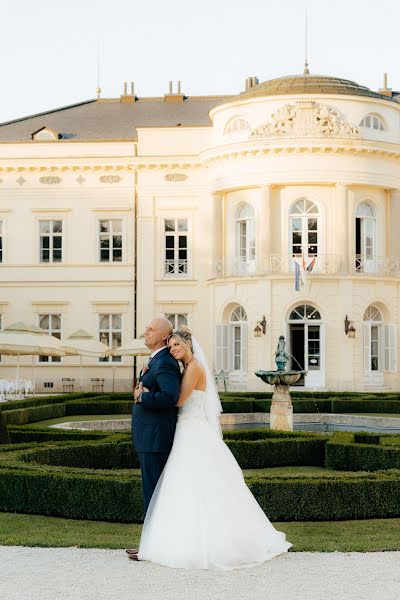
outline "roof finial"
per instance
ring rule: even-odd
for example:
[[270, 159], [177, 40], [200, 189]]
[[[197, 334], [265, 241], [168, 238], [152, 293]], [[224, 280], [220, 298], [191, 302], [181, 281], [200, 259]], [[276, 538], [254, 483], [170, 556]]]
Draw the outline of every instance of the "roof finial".
[[308, 44], [308, 21], [307, 8], [305, 11], [305, 56], [304, 69], [303, 74], [305, 75], [309, 75], [310, 73], [308, 67], [308, 56], [307, 58], [308, 50], [307, 46]]
[[97, 87], [96, 89], [97, 99], [100, 99], [101, 91], [102, 91], [100, 85], [100, 42], [98, 38], [97, 43]]

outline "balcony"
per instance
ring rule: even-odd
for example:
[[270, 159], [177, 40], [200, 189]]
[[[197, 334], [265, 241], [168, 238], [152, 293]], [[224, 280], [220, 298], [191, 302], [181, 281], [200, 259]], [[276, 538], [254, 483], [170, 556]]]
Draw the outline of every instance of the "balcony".
[[353, 270], [356, 274], [383, 276], [392, 276], [396, 277], [400, 276], [400, 258], [382, 256], [384, 257], [375, 257], [368, 259], [359, 254], [355, 255], [355, 262]]
[[[340, 255], [334, 254], [320, 254], [315, 258], [315, 262], [313, 264], [313, 257], [310, 257], [304, 261], [305, 269], [309, 268], [309, 272], [321, 274], [336, 274], [341, 273], [341, 265], [342, 259]], [[302, 256], [293, 257], [289, 256], [289, 257], [277, 254], [272, 254], [270, 257], [270, 267], [269, 272], [279, 274], [294, 273], [296, 260], [302, 266]]]

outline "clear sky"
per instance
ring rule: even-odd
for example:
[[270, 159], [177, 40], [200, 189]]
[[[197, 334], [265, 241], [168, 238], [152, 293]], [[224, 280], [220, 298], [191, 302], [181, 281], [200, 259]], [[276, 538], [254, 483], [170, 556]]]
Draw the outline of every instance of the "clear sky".
[[97, 59], [99, 46], [102, 97], [117, 97], [122, 93], [124, 81], [134, 80], [137, 96], [159, 96], [167, 92], [169, 80], [182, 80], [182, 91], [188, 95], [240, 93], [243, 89], [246, 76], [257, 75], [261, 82], [271, 78], [302, 72], [304, 59], [305, 9], [308, 9], [308, 53], [311, 73], [332, 75], [351, 79], [375, 89], [382, 86], [383, 72], [388, 71], [389, 87], [400, 90], [399, 42], [400, 38], [400, 0], [91, 0], [0, 0], [0, 53], [1, 59], [0, 122], [94, 98], [97, 85]]

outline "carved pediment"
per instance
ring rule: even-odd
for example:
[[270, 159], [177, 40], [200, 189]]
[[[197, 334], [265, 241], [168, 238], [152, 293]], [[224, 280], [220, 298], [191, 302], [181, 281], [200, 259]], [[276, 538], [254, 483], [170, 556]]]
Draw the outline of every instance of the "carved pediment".
[[359, 137], [359, 130], [357, 126], [349, 123], [343, 118], [339, 111], [327, 105], [318, 103], [311, 101], [300, 101], [293, 104], [287, 104], [279, 108], [277, 112], [273, 115], [270, 121], [251, 131], [250, 139], [254, 139], [270, 137]]

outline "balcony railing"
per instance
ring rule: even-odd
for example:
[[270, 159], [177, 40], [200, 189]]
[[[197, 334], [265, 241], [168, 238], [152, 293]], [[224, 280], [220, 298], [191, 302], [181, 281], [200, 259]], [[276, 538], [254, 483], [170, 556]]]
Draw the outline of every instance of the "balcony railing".
[[[313, 263], [313, 257], [304, 258], [304, 266], [307, 271], [307, 267], [310, 272], [321, 274], [336, 274], [341, 272], [341, 256], [334, 254], [319, 254]], [[270, 273], [293, 273], [295, 269], [295, 262], [299, 263], [303, 270], [303, 260], [301, 256], [290, 257], [274, 254], [270, 258]]]
[[359, 254], [355, 256], [354, 270], [356, 273], [382, 276], [386, 275], [391, 276], [400, 276], [400, 258], [392, 257], [374, 257], [368, 259]]
[[[235, 276], [258, 275], [279, 274], [294, 273], [295, 267], [295, 258], [276, 254], [272, 254], [269, 261], [241, 261], [236, 259], [232, 262], [226, 263], [222, 260], [217, 260], [214, 265], [214, 277]], [[338, 255], [318, 255], [312, 268], [312, 273], [329, 274], [340, 273], [341, 257]], [[305, 261], [306, 268], [312, 261], [311, 257]], [[302, 260], [300, 256], [298, 260]]]
[[175, 260], [165, 260], [164, 273], [164, 277], [178, 277], [187, 276], [188, 272], [188, 259], [177, 259]]

